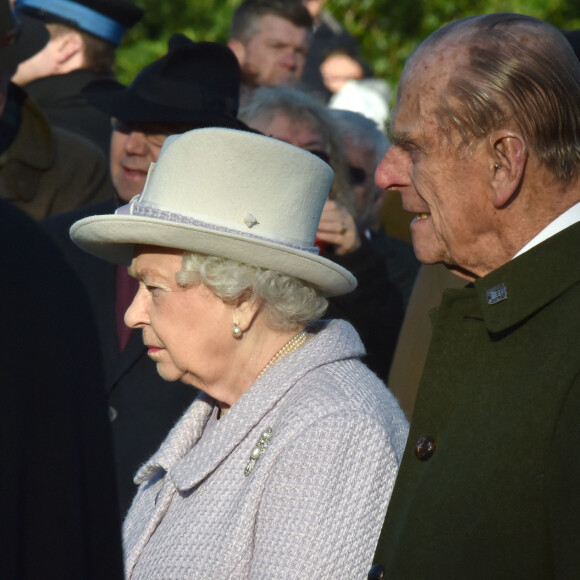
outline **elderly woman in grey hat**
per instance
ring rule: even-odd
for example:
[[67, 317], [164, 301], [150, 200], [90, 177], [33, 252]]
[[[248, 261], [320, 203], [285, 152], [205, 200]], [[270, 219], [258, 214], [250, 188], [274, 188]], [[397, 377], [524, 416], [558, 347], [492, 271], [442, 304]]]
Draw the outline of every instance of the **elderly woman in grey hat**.
[[364, 578], [370, 564], [399, 464], [408, 429], [404, 415], [390, 392], [359, 360], [365, 351], [354, 329], [344, 321], [318, 321], [326, 308], [326, 297], [351, 291], [357, 283], [349, 272], [319, 255], [313, 241], [332, 178], [330, 167], [310, 153], [277, 140], [247, 132], [218, 128], [197, 130], [168, 138], [141, 194], [111, 215], [88, 217], [72, 226], [72, 240], [89, 252], [118, 263], [130, 264], [130, 272], [139, 282], [139, 290], [126, 314], [126, 324], [141, 329], [150, 357], [165, 380], [180, 380], [203, 391], [135, 477], [139, 489], [123, 528], [127, 578]]

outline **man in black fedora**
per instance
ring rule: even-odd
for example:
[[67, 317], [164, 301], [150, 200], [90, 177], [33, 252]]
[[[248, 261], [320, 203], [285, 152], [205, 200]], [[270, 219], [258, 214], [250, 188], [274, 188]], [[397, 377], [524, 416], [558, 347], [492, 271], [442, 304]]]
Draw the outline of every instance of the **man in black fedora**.
[[79, 134], [97, 144], [104, 153], [108, 153], [111, 130], [108, 116], [90, 104], [81, 94], [83, 88], [92, 82], [101, 79], [114, 79], [113, 68], [117, 48], [127, 31], [143, 17], [143, 10], [132, 2], [125, 0], [15, 0], [16, 11], [45, 24], [50, 34], [50, 39], [46, 47], [33, 57], [21, 63], [13, 78], [13, 82], [22, 87], [33, 97], [52, 124]]
[[56, 213], [67, 211], [108, 198], [112, 194], [104, 154], [90, 142], [76, 135], [51, 126], [36, 104], [23, 89], [13, 84], [10, 79], [20, 62], [43, 48], [48, 38], [47, 32], [41, 24], [23, 15], [18, 17], [11, 10], [9, 0], [0, 0], [0, 197], [26, 212], [34, 219], [39, 220]]
[[164, 141], [170, 135], [201, 127], [214, 126], [246, 130], [246, 126], [237, 119], [240, 79], [239, 65], [232, 52], [224, 45], [203, 42], [194, 43], [182, 35], [175, 35], [170, 39], [168, 53], [142, 70], [128, 88], [114, 81], [101, 81], [86, 88], [84, 94], [91, 103], [115, 119], [111, 141], [110, 170], [116, 192], [115, 197], [104, 203], [46, 221], [43, 225], [61, 247], [66, 257], [80, 275], [89, 293], [97, 323], [104, 360], [116, 457], [118, 483], [122, 513], [126, 513], [136, 489], [133, 478], [138, 468], [157, 448], [169, 430], [195, 396], [193, 389], [181, 384], [168, 384], [161, 379], [148, 358], [139, 334], [131, 332], [123, 323], [123, 315], [137, 289], [126, 271], [81, 251], [69, 238], [68, 229], [77, 220], [90, 215], [111, 213], [120, 204], [126, 203], [143, 189], [150, 163], [156, 161]]

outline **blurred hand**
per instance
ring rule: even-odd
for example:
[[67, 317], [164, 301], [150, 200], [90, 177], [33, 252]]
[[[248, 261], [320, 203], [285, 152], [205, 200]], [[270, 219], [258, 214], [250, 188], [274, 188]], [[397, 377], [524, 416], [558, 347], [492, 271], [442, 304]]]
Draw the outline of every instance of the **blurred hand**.
[[334, 245], [336, 255], [344, 255], [354, 251], [361, 247], [361, 243], [357, 228], [353, 217], [343, 206], [336, 202], [331, 200], [327, 200], [323, 209], [316, 237], [320, 241]]

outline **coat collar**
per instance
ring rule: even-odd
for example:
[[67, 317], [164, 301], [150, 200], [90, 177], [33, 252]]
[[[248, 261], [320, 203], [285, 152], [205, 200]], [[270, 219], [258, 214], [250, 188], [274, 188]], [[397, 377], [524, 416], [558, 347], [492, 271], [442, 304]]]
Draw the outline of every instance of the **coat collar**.
[[[456, 302], [464, 298], [467, 300], [463, 308], [464, 317], [483, 320], [490, 334], [504, 332], [521, 323], [580, 281], [580, 223], [576, 223], [522, 254], [463, 289], [445, 290], [442, 308], [450, 301]], [[475, 300], [467, 298], [475, 295]]]
[[311, 370], [345, 358], [357, 358], [364, 355], [364, 348], [354, 329], [345, 320], [321, 321], [311, 330], [317, 334], [298, 350], [292, 353], [274, 366], [253, 384], [210, 432], [200, 440], [205, 425], [214, 407], [212, 399], [203, 394], [195, 401], [181, 421], [177, 424], [159, 450], [139, 472], [135, 480], [138, 485], [160, 470], [168, 471], [176, 487], [181, 491], [191, 489], [218, 467], [278, 403], [285, 393]]

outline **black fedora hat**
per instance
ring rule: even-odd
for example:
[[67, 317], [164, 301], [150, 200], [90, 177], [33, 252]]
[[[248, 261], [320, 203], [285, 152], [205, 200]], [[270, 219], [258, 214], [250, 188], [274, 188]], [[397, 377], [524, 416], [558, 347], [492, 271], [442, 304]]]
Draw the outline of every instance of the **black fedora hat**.
[[242, 129], [247, 130], [247, 126], [236, 118], [238, 112], [240, 84], [240, 67], [232, 51], [224, 45], [211, 42], [193, 42], [183, 35], [175, 33], [169, 41], [168, 53], [142, 70], [128, 87], [114, 81], [97, 81], [87, 86], [82, 93], [93, 106], [122, 121], [129, 122], [172, 123], [186, 123]]
[[42, 23], [33, 20], [24, 16], [18, 16], [12, 11], [9, 0], [0, 0], [0, 70], [13, 70], [17, 65], [40, 51], [46, 44], [49, 38], [48, 31]]
[[18, 13], [24, 14], [47, 23], [62, 23], [92, 34], [115, 45], [119, 45], [126, 31], [137, 23], [142, 17], [144, 13], [143, 9], [128, 0], [16, 0], [15, 7]]

